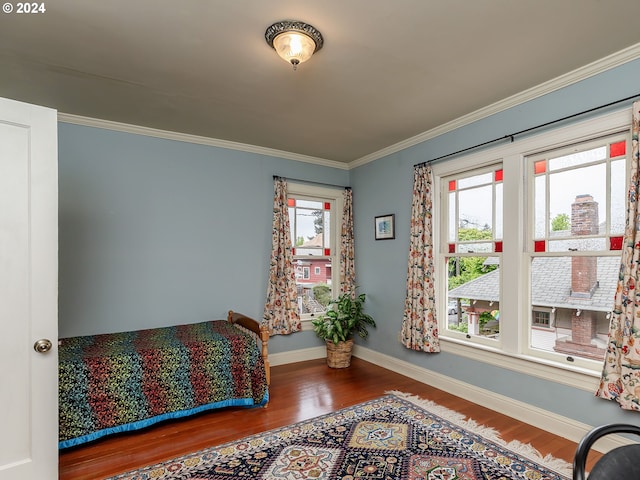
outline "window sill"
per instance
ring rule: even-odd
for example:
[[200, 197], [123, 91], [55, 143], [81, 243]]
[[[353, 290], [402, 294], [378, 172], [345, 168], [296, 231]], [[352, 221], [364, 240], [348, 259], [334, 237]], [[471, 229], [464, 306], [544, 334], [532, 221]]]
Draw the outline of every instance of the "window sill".
[[535, 324], [530, 327], [534, 330], [535, 330], [547, 332], [555, 332], [556, 330], [556, 328], [543, 325], [535, 325]]
[[301, 319], [301, 331], [313, 331], [313, 326], [311, 322], [316, 317], [313, 317], [309, 318]]
[[440, 337], [441, 343], [441, 351], [449, 353], [532, 376], [552, 381], [568, 386], [590, 392], [595, 392], [599, 384], [600, 373], [589, 369], [564, 365], [538, 358], [521, 354], [511, 354], [481, 345], [472, 345], [456, 339]]

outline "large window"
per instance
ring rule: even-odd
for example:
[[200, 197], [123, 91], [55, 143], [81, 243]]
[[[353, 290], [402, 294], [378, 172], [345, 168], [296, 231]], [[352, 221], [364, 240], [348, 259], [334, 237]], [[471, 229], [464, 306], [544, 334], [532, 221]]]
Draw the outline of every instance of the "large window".
[[630, 146], [629, 129], [631, 114], [627, 112], [618, 112], [433, 166], [441, 204], [437, 226], [438, 277], [440, 338], [451, 341], [451, 350], [477, 348], [484, 362], [492, 352], [506, 355], [505, 366], [516, 359], [583, 372], [599, 372], [602, 367], [619, 268], [625, 217]]
[[329, 301], [337, 295], [333, 288], [338, 288], [339, 276], [339, 230], [341, 222], [343, 199], [341, 190], [301, 184], [288, 183], [288, 204], [293, 250], [293, 258], [297, 289], [298, 309], [302, 320], [307, 320], [326, 311]]
[[[531, 328], [528, 343], [531, 353], [550, 358], [561, 356], [570, 363], [583, 358], [603, 361], [606, 349], [609, 322], [617, 282], [625, 217], [625, 196], [627, 155], [626, 135], [613, 135], [525, 157], [531, 193], [528, 198], [531, 212], [528, 233], [528, 248], [530, 267], [530, 302], [533, 312], [540, 307], [550, 308], [554, 313], [554, 331]], [[535, 314], [531, 321], [531, 327], [536, 326]]]

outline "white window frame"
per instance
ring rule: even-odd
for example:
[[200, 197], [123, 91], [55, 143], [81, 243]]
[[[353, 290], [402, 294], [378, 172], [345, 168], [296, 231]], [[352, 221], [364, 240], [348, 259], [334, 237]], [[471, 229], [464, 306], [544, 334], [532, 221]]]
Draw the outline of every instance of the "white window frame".
[[[488, 346], [489, 347], [500, 348], [502, 341], [502, 335], [496, 338], [480, 335], [470, 335], [466, 333], [448, 329], [448, 318], [439, 316], [441, 320], [439, 327], [440, 336], [444, 331], [446, 336], [452, 338]], [[443, 223], [447, 227], [442, 230], [442, 235], [441, 239], [443, 252], [448, 252], [448, 244], [453, 243], [449, 236], [449, 229], [454, 228], [457, 237], [458, 231], [458, 225], [450, 226], [449, 223], [448, 212], [446, 208], [448, 202], [443, 200], [441, 208]], [[468, 257], [490, 257], [497, 258], [500, 266], [502, 266], [502, 253], [493, 251], [488, 252], [480, 251], [474, 253], [460, 252], [446, 254], [445, 258], [457, 257], [461, 258]], [[473, 169], [473, 176], [487, 173], [492, 174], [497, 170], [504, 169], [499, 160]], [[502, 238], [495, 238], [495, 231], [496, 227], [495, 208], [492, 213], [494, 235], [491, 240], [487, 240], [477, 241], [480, 243], [489, 243], [493, 244], [497, 241], [503, 242]], [[441, 177], [442, 191], [443, 198], [449, 194], [446, 186], [454, 177], [448, 176]], [[495, 189], [492, 192], [492, 206], [495, 206]], [[501, 268], [499, 273], [501, 285], [502, 283], [502, 270]], [[460, 177], [455, 176], [455, 181], [459, 182]], [[448, 278], [448, 272], [446, 272], [444, 278]], [[502, 220], [504, 232], [504, 217]], [[502, 299], [500, 297], [498, 301], [499, 305]], [[445, 296], [447, 289], [445, 285]], [[465, 243], [455, 241], [455, 243]], [[447, 297], [447, 305], [449, 300]]]
[[[560, 363], [571, 362], [571, 364], [598, 371], [602, 370], [604, 358], [600, 361], [583, 358], [573, 355], [534, 349], [531, 345], [531, 339], [528, 334], [523, 347], [525, 353], [546, 358], [551, 361]], [[589, 139], [584, 139], [580, 142], [573, 142], [565, 147], [546, 149], [552, 153], [554, 157], [558, 155], [571, 154], [575, 149], [575, 143], [580, 143], [579, 150], [589, 150], [594, 145], [604, 142], [609, 143], [625, 139], [627, 146], [627, 159], [630, 159], [631, 145], [629, 132], [630, 128], [625, 131], [611, 132], [606, 135], [597, 135]], [[528, 243], [525, 247], [525, 260], [529, 265], [535, 258], [568, 257], [584, 256], [591, 257], [620, 257], [621, 250], [611, 250], [607, 248], [603, 250], [592, 250], [570, 254], [564, 251], [555, 251], [548, 248], [543, 252], [534, 252], [532, 246], [534, 234], [526, 237]], [[525, 228], [530, 229], [533, 222], [533, 199], [529, 201], [528, 223]], [[528, 155], [532, 159], [527, 159], [525, 168], [532, 168], [529, 162], [533, 162], [542, 157], [548, 156], [533, 153]], [[528, 183], [526, 187], [533, 198], [534, 184], [533, 175], [527, 175]], [[610, 200], [610, 180], [607, 176], [605, 199]], [[605, 239], [608, 238], [610, 218], [607, 211]], [[629, 174], [629, 162], [626, 166], [625, 189]], [[545, 190], [546, 200], [548, 205], [550, 192], [548, 186]], [[617, 135], [618, 139], [606, 138]], [[548, 231], [544, 237], [548, 241]], [[613, 296], [610, 304], [613, 306]], [[621, 236], [624, 234], [620, 233], [615, 235]], [[544, 227], [549, 228], [548, 223]], [[599, 233], [596, 237], [602, 237]]]
[[[344, 189], [317, 185], [292, 182], [288, 182], [287, 187], [287, 194], [300, 199], [317, 200], [329, 201], [331, 205], [330, 226], [331, 236], [331, 273], [331, 285], [333, 298], [337, 298], [339, 294], [340, 282], [339, 254], [340, 246], [340, 231], [342, 223], [344, 200]], [[302, 331], [313, 330], [311, 322], [316, 316], [309, 314], [301, 315]]]
[[[591, 392], [597, 387], [603, 362], [585, 360], [579, 364], [567, 364], [527, 354], [529, 327], [527, 322], [501, 324], [501, 346], [495, 346], [454, 335], [449, 335], [446, 329], [447, 311], [447, 278], [446, 265], [443, 258], [449, 256], [446, 235], [442, 230], [446, 225], [445, 199], [441, 181], [444, 177], [501, 162], [503, 167], [503, 218], [502, 287], [500, 307], [502, 318], [530, 318], [531, 312], [529, 306], [530, 279], [525, 230], [528, 226], [528, 214], [524, 211], [529, 187], [526, 183], [526, 156], [602, 136], [623, 132], [630, 132], [632, 114], [630, 107], [541, 133], [444, 161], [433, 163], [434, 195], [435, 205], [442, 204], [441, 208], [434, 208], [434, 238], [437, 255], [436, 268], [436, 290], [441, 346], [442, 351], [459, 355], [474, 361], [478, 361], [542, 378]], [[631, 144], [628, 140], [628, 150], [630, 154]]]

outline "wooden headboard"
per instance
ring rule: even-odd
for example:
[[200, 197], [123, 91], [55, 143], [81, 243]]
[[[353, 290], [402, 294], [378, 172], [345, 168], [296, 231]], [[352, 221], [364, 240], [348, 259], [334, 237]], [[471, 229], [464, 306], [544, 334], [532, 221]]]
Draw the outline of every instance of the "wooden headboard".
[[262, 325], [255, 320], [240, 313], [229, 310], [227, 320], [231, 323], [238, 325], [255, 334], [256, 338], [260, 340], [261, 352], [264, 362], [267, 384], [270, 385], [270, 365], [268, 357], [268, 343], [270, 335], [266, 325]]

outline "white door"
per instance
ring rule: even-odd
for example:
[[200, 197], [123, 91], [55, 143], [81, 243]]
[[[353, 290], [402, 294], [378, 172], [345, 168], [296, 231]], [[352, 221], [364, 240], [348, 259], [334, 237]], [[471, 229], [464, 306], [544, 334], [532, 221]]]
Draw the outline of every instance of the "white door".
[[[57, 140], [57, 116], [54, 110], [0, 98], [0, 480], [58, 479], [57, 432], [58, 427], [57, 394], [57, 259], [58, 251]], [[41, 339], [39, 348], [43, 353], [36, 352], [34, 344]], [[52, 342], [48, 351], [46, 341]]]

